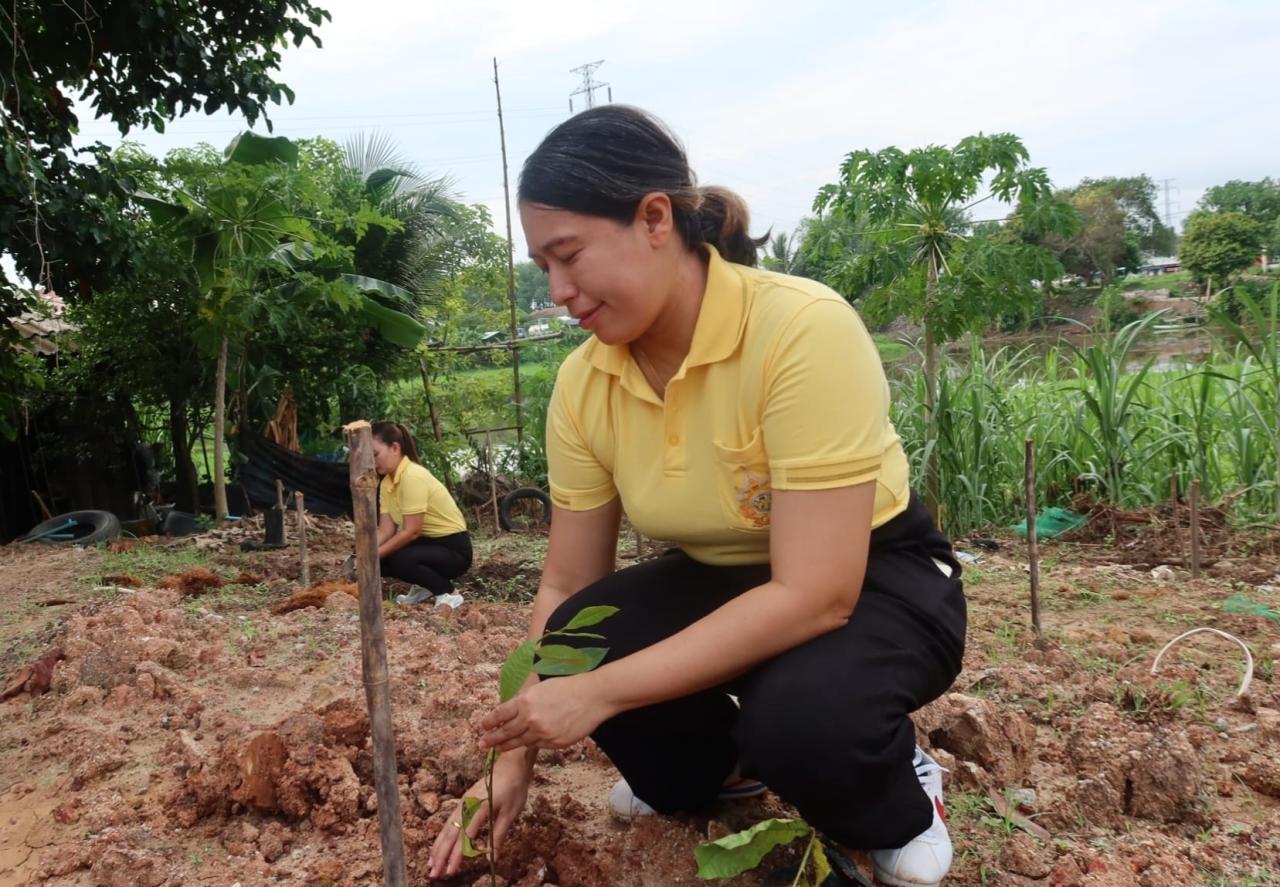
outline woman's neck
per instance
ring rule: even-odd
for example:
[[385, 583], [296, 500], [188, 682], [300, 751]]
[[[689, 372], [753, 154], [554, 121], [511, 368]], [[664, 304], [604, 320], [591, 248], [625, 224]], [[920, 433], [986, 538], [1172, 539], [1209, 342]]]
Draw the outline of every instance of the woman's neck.
[[690, 350], [707, 282], [708, 265], [702, 252], [685, 252], [682, 257], [663, 310], [656, 322], [631, 344], [633, 349], [638, 348], [646, 361], [658, 375], [663, 388], [684, 362]]

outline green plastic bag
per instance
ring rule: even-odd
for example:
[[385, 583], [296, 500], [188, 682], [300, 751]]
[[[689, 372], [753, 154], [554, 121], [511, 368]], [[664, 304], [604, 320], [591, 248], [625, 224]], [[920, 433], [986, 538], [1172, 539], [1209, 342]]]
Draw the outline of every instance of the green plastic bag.
[[1227, 613], [1259, 616], [1280, 622], [1280, 613], [1265, 606], [1253, 600], [1245, 594], [1238, 593], [1230, 596], [1222, 603], [1222, 610]]
[[[1050, 507], [1040, 511], [1037, 516], [1035, 525], [1038, 539], [1050, 539], [1082, 526], [1086, 521], [1086, 517], [1070, 510], [1058, 507]], [[1027, 534], [1027, 524], [1025, 519], [1009, 528], [1024, 538]]]

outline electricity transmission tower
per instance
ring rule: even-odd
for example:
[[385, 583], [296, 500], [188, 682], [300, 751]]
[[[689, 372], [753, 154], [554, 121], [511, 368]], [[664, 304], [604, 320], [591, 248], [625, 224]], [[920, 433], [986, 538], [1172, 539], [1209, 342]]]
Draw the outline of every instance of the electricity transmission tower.
[[602, 59], [571, 69], [571, 73], [580, 74], [582, 82], [578, 89], [571, 93], [569, 98], [570, 112], [574, 114], [574, 106], [573, 97], [579, 95], [585, 95], [585, 103], [588, 110], [596, 105], [595, 96], [596, 90], [603, 89], [607, 91], [608, 102], [612, 103], [611, 85], [593, 79], [594, 72], [604, 63]]

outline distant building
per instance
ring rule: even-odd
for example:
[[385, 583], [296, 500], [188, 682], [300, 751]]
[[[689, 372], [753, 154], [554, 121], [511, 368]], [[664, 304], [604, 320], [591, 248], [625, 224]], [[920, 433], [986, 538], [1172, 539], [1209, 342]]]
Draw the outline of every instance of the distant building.
[[1148, 276], [1177, 272], [1182, 270], [1182, 265], [1178, 257], [1153, 257], [1139, 267], [1137, 273]]

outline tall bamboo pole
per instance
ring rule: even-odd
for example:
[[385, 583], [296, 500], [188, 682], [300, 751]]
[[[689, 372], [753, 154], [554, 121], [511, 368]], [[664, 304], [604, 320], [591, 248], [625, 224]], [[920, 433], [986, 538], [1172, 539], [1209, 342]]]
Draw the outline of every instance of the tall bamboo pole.
[[[497, 61], [495, 56], [493, 61], [495, 92], [497, 100], [497, 114], [499, 123], [504, 187], [504, 207], [506, 219], [508, 271], [508, 290], [510, 321], [510, 336], [513, 344], [517, 339], [517, 310], [515, 294], [514, 265], [514, 249], [512, 229], [508, 168]], [[520, 347], [512, 347], [512, 358], [514, 398], [518, 444], [523, 444], [523, 409], [520, 378]]]
[[391, 887], [406, 887], [406, 874], [388, 672], [381, 594], [380, 564], [378, 554], [376, 501], [378, 478], [374, 465], [371, 428], [367, 421], [359, 420], [344, 427], [350, 452], [350, 479], [355, 527], [355, 544], [360, 602], [362, 669], [373, 740], [374, 775], [385, 884]]

